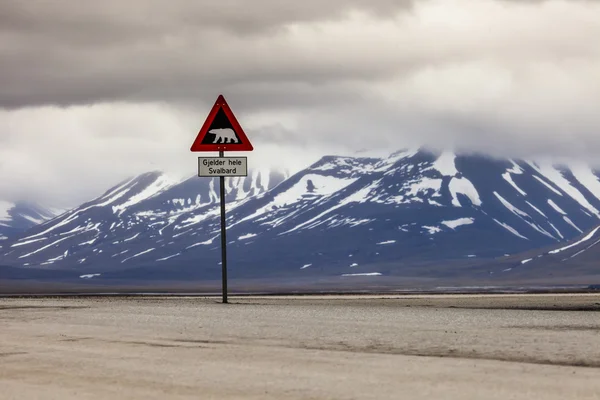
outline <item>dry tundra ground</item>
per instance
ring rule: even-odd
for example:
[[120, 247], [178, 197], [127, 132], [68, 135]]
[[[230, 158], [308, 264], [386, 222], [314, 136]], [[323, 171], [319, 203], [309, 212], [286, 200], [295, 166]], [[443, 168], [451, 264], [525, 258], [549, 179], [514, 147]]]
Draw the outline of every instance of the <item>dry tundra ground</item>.
[[0, 299], [0, 399], [404, 399], [600, 399], [600, 295], [323, 296], [277, 297], [230, 297], [230, 304], [219, 304], [219, 298], [152, 297]]

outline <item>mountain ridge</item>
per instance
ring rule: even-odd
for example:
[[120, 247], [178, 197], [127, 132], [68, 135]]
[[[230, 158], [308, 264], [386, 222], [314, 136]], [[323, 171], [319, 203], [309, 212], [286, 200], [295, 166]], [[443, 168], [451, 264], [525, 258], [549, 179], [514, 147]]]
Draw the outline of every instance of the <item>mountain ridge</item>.
[[[600, 175], [591, 169], [559, 167], [544, 163], [441, 152], [436, 153], [420, 149], [406, 149], [381, 157], [325, 156], [305, 169], [288, 177], [273, 171], [253, 172], [246, 179], [227, 178], [227, 230], [231, 277], [377, 276], [419, 272], [414, 266], [422, 266], [424, 272], [437, 264], [436, 274], [453, 274], [450, 265], [478, 265], [487, 271], [495, 261], [519, 253], [567, 242], [600, 223]], [[219, 232], [220, 228], [216, 179], [194, 177], [172, 184], [156, 171], [121, 182], [96, 199], [10, 241], [10, 248], [0, 256], [0, 264], [24, 268], [74, 269], [82, 273], [142, 279], [150, 274], [184, 279], [191, 276], [201, 279], [217, 278], [220, 272]], [[505, 274], [511, 271], [492, 271], [498, 274]]]
[[0, 201], [0, 248], [1, 242], [13, 236], [23, 232], [35, 226], [48, 221], [64, 212], [66, 210], [54, 208], [46, 208], [31, 202], [22, 201], [16, 202]]

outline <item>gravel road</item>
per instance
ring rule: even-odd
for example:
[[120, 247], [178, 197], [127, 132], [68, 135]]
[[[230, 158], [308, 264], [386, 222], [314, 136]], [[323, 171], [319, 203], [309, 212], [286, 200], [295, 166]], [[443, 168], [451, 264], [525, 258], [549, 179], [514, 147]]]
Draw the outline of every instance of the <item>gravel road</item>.
[[376, 399], [600, 399], [600, 295], [528, 295], [368, 296], [232, 297], [229, 304], [220, 304], [218, 298], [173, 297], [0, 299], [0, 398], [7, 399]]

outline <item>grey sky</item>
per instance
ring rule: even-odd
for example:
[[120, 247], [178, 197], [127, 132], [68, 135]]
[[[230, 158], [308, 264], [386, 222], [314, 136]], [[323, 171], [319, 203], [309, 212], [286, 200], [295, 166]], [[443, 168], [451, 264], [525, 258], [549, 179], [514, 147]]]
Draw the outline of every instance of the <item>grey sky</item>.
[[390, 149], [415, 144], [480, 151], [519, 157], [545, 155], [595, 159], [600, 150], [600, 12], [600, 1], [418, 0], [300, 0], [229, 0], [213, 1], [105, 0], [101, 2], [3, 0], [0, 9], [0, 199], [39, 196], [50, 202], [73, 204], [93, 196], [127, 175], [153, 169], [166, 169], [175, 173], [193, 175], [196, 164], [188, 149], [218, 93], [223, 93], [254, 143], [251, 165], [275, 165], [284, 159], [293, 169], [315, 160], [320, 154], [346, 152], [359, 148]]

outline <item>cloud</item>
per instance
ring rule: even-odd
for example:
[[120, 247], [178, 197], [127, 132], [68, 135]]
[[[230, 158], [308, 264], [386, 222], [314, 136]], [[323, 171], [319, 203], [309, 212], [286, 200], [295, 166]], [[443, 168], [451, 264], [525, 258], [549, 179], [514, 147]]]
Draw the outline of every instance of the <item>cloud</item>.
[[207, 1], [109, 0], [93, 3], [7, 0], [0, 3], [0, 107], [4, 109], [0, 114], [0, 190], [12, 197], [29, 193], [63, 200], [88, 196], [114, 183], [116, 179], [159, 166], [183, 172], [195, 161], [188, 148], [218, 93], [224, 94], [255, 145], [256, 163], [278, 165], [284, 160], [298, 166], [315, 159], [320, 154], [346, 152], [359, 148], [388, 149], [420, 144], [519, 157], [547, 155], [594, 159], [600, 148], [600, 49], [595, 38], [600, 37], [600, 2], [564, 0], [532, 1], [486, 0], [347, 0], [284, 2], [277, 0], [239, 0]]
[[[409, 7], [410, 2], [384, 1], [318, 1], [286, 2], [261, 0], [248, 7], [242, 1], [214, 2], [175, 1], [170, 3], [135, 0], [126, 3], [114, 0], [77, 6], [47, 2], [24, 2], [15, 0], [2, 3], [3, 68], [0, 104], [6, 108], [48, 104], [70, 105], [109, 101], [210, 101], [216, 92], [224, 90], [236, 95], [251, 97], [243, 103], [243, 107], [292, 106], [313, 101], [323, 83], [368, 82], [409, 75], [420, 68], [488, 59], [515, 74], [520, 67], [537, 62], [584, 58], [596, 62], [600, 54], [593, 38], [600, 30], [595, 11], [600, 9], [598, 4], [568, 0], [525, 4], [486, 0], [422, 0]], [[300, 86], [301, 93], [280, 93], [280, 86]], [[269, 102], [268, 93], [277, 97]]]
[[[87, 106], [28, 108], [15, 111], [0, 111], [0, 126], [9, 127], [9, 134], [2, 134], [0, 142], [0, 191], [2, 198], [14, 201], [21, 199], [34, 200], [49, 206], [76, 206], [99, 195], [120, 181], [134, 175], [155, 170], [163, 170], [176, 179], [192, 177], [197, 173], [197, 157], [202, 154], [191, 153], [189, 149], [206, 115], [200, 116], [158, 103], [146, 104], [107, 103]], [[317, 160], [320, 156], [322, 148], [299, 145], [301, 149], [269, 143], [270, 135], [261, 144], [260, 135], [256, 135], [260, 145], [248, 155], [250, 168], [281, 167], [296, 171]], [[250, 134], [255, 145], [256, 139]]]

